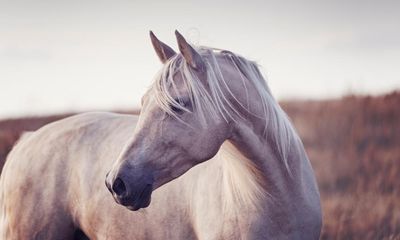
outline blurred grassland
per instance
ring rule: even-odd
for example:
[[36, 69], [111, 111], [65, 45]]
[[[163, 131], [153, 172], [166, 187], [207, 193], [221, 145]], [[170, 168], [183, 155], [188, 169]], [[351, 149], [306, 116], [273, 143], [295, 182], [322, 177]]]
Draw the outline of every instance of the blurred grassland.
[[338, 100], [291, 102], [280, 103], [291, 118], [303, 141], [315, 171], [322, 198], [324, 221], [322, 239], [400, 239], [400, 92], [395, 92], [383, 96], [373, 97], [365, 96], [361, 97], [349, 96]]
[[[303, 141], [310, 159], [314, 168], [321, 193], [324, 220], [322, 239], [400, 239], [400, 92], [394, 92], [386, 95], [373, 97], [367, 96], [348, 96], [341, 99], [318, 101], [285, 101], [280, 103], [288, 114], [298, 131]], [[0, 169], [3, 164], [8, 153], [23, 131], [33, 131], [48, 123], [65, 117], [72, 114], [53, 116], [0, 120]]]

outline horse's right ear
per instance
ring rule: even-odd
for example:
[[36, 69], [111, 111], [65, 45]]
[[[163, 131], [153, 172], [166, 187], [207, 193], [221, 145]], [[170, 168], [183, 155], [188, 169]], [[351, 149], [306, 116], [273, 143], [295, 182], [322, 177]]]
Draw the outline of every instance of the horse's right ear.
[[205, 64], [200, 55], [193, 47], [188, 44], [184, 37], [176, 30], [175, 33], [180, 51], [182, 55], [185, 59], [188, 64], [193, 68], [199, 71], [204, 71], [205, 69]]
[[158, 39], [151, 30], [150, 32], [150, 36], [152, 44], [158, 56], [162, 63], [164, 63], [177, 53], [170, 47], [164, 43], [159, 40]]

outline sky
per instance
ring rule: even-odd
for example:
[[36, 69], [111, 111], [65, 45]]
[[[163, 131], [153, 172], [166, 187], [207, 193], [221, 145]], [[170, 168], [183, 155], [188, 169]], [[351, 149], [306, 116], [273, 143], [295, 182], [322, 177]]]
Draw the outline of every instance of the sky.
[[127, 109], [139, 106], [141, 97], [150, 85], [161, 65], [152, 47], [149, 37], [149, 30], [153, 30], [157, 37], [177, 50], [177, 46], [174, 31], [178, 30], [194, 44], [209, 46], [230, 50], [259, 63], [273, 93], [277, 99], [319, 99], [334, 98], [349, 94], [381, 94], [400, 88], [400, 1], [341, 0], [329, 1], [264, 0], [228, 1], [207, 0], [197, 1], [160, 1], [46, 0], [26, 1], [16, 0], [0, 0], [0, 118], [79, 111]]

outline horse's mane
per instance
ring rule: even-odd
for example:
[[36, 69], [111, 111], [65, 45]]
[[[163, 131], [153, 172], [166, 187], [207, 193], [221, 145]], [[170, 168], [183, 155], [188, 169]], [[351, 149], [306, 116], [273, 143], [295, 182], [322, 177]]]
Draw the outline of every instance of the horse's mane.
[[[197, 52], [202, 56], [206, 66], [207, 81], [204, 85], [197, 76], [196, 72], [186, 63], [181, 54], [177, 54], [167, 61], [161, 70], [150, 90], [161, 108], [167, 113], [175, 117], [180, 120], [179, 115], [172, 111], [171, 106], [190, 112], [191, 110], [180, 105], [179, 100], [173, 98], [178, 94], [178, 90], [174, 82], [173, 78], [175, 74], [181, 74], [183, 83], [190, 95], [193, 112], [197, 114], [202, 124], [206, 125], [206, 119], [215, 116], [220, 115], [227, 121], [236, 121], [243, 117], [230, 99], [234, 99], [239, 105], [249, 113], [265, 121], [264, 136], [270, 138], [272, 143], [287, 169], [290, 173], [287, 157], [289, 153], [291, 141], [296, 134], [287, 116], [273, 97], [267, 84], [259, 69], [257, 64], [229, 51], [205, 47], [196, 47]], [[242, 81], [249, 81], [255, 88], [258, 94], [259, 100], [262, 104], [263, 112], [259, 113], [251, 112], [249, 106], [249, 101], [241, 102], [234, 96], [229, 86], [229, 82], [224, 77], [221, 71], [217, 58], [222, 56], [229, 60]], [[248, 174], [241, 174], [242, 177], [249, 177], [250, 172], [254, 173], [249, 163], [231, 165], [229, 169], [239, 172], [245, 168]], [[246, 99], [249, 99], [248, 92], [245, 86]], [[247, 184], [253, 184], [252, 180]], [[233, 166], [240, 169], [235, 170]], [[241, 181], [239, 178], [234, 181]], [[241, 184], [236, 186], [237, 189]]]

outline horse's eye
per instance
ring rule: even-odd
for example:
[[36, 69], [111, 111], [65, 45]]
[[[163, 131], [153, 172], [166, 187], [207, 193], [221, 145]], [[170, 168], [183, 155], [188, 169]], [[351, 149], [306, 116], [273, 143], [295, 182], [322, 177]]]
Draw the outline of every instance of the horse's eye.
[[174, 106], [171, 106], [171, 110], [176, 113], [181, 113], [184, 111], [182, 109]]
[[[184, 112], [184, 111], [186, 111], [181, 108], [177, 106], [171, 105], [170, 107], [172, 111], [176, 113], [176, 114], [180, 114]], [[187, 103], [186, 105], [185, 101], [181, 100], [176, 100], [176, 102], [178, 102], [181, 107], [186, 108], [187, 108]]]

